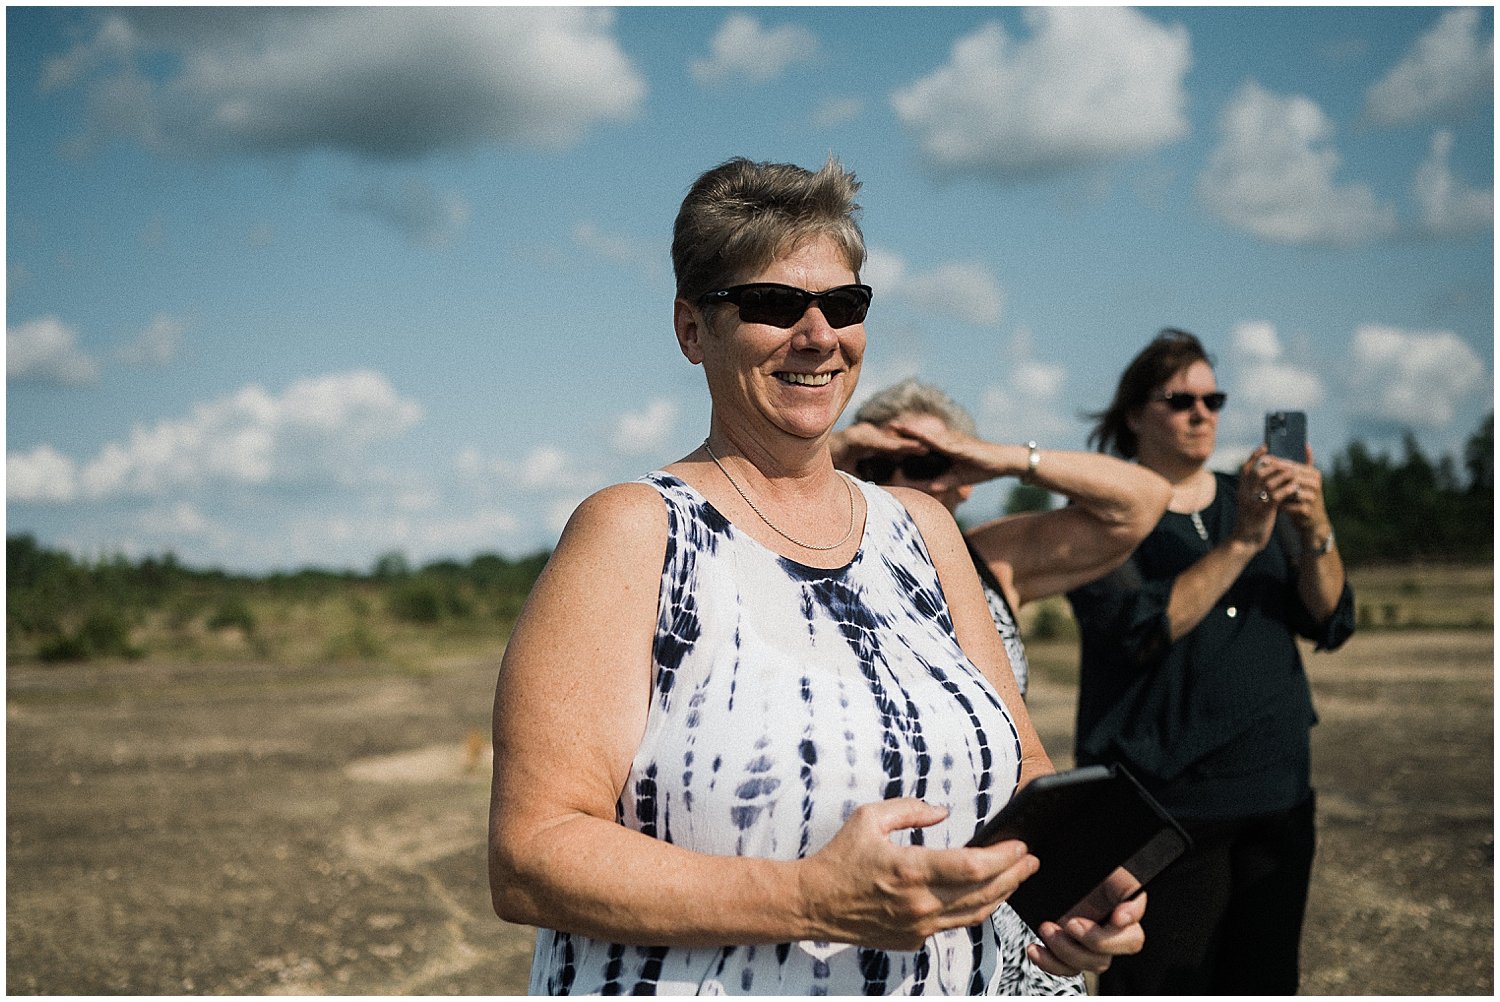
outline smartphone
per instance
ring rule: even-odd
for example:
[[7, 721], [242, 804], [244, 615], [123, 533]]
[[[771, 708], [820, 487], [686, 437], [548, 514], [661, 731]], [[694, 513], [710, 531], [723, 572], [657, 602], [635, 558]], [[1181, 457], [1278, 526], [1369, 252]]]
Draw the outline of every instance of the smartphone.
[[1136, 894], [1192, 846], [1188, 834], [1121, 765], [1088, 766], [1039, 777], [1020, 790], [1001, 810], [979, 828], [969, 846], [982, 846], [1006, 839], [1021, 839], [1040, 862], [1040, 869], [1011, 895], [1008, 902], [1035, 932], [1043, 921], [1057, 921], [1071, 912], [1102, 922], [1118, 903]]
[[1272, 411], [1265, 414], [1265, 440], [1269, 454], [1298, 463], [1306, 463], [1306, 414], [1302, 411]]

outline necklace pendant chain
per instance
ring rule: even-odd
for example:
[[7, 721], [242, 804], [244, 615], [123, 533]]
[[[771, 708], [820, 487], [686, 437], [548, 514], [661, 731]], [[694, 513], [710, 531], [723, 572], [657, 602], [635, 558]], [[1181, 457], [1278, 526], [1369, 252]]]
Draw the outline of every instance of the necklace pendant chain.
[[703, 446], [714, 463], [740, 496], [755, 514], [769, 527], [778, 534], [798, 546], [808, 550], [821, 551], [834, 550], [845, 544], [853, 534], [855, 525], [855, 503], [853, 489], [849, 482], [848, 475], [838, 472], [848, 494], [850, 508], [848, 529], [837, 542], [827, 545], [817, 545], [804, 542], [786, 532], [772, 522], [750, 498], [735, 479], [729, 473], [712, 449], [706, 439]]
[[1203, 542], [1210, 542], [1209, 534], [1202, 519], [1199, 511], [1193, 511], [1189, 515], [1191, 521], [1197, 533]]

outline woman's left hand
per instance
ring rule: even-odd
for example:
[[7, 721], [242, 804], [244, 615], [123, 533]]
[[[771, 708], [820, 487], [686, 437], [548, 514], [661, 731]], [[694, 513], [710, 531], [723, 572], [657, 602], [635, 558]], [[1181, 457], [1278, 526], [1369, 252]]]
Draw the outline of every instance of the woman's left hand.
[[1282, 503], [1281, 508], [1294, 522], [1306, 540], [1314, 542], [1326, 536], [1331, 529], [1331, 522], [1326, 510], [1321, 471], [1313, 464], [1312, 447], [1306, 446], [1306, 463], [1298, 463], [1277, 459], [1266, 460], [1279, 464], [1291, 474], [1293, 486], [1290, 493]]
[[953, 465], [948, 471], [933, 479], [931, 489], [938, 492], [965, 485], [983, 483], [1009, 473], [1019, 474], [1025, 470], [1026, 450], [1022, 447], [1014, 447], [1020, 451], [1021, 466], [1013, 470], [1006, 467], [1003, 455], [1003, 447], [946, 427], [926, 427], [909, 424], [898, 418], [887, 423], [888, 430], [915, 444], [916, 450], [944, 453], [953, 459]]
[[[1097, 921], [1075, 911], [1056, 922], [1042, 922], [1038, 931], [1041, 941], [1028, 947], [1028, 955], [1039, 968], [1057, 976], [1073, 976], [1086, 971], [1098, 973], [1107, 969], [1115, 956], [1135, 954], [1144, 946], [1145, 936], [1141, 921], [1146, 909], [1146, 894], [1139, 892], [1115, 904], [1108, 912], [1105, 921]], [[1109, 880], [1100, 890], [1107, 890]]]

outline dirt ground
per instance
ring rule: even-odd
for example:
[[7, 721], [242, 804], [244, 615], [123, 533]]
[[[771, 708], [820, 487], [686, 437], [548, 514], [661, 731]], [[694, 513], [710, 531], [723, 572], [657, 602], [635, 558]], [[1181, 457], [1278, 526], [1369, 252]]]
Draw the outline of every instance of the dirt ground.
[[[526, 990], [532, 933], [497, 921], [490, 909], [483, 861], [489, 749], [483, 743], [496, 659], [455, 658], [424, 669], [137, 664], [84, 667], [9, 666], [7, 681], [7, 992], [26, 994], [520, 994]], [[1389, 632], [1360, 633], [1343, 651], [1310, 660], [1322, 723], [1314, 732], [1321, 840], [1304, 949], [1304, 994], [1493, 994], [1493, 648], [1491, 632]], [[1032, 708], [1047, 747], [1066, 765], [1073, 692], [1044, 666], [1076, 656], [1069, 645], [1036, 646]]]

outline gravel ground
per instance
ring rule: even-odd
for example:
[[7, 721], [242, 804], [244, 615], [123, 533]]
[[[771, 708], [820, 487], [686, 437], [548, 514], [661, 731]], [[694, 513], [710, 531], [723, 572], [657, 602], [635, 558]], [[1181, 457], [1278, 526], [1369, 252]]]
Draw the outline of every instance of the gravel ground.
[[[381, 667], [128, 664], [80, 667], [10, 665], [7, 676], [7, 992], [18, 994], [517, 994], [525, 992], [532, 930], [500, 923], [490, 910], [484, 868], [484, 824], [488, 792], [487, 724], [496, 659], [454, 659], [419, 673]], [[1339, 653], [1309, 660], [1322, 721], [1314, 733], [1321, 839], [1304, 950], [1305, 994], [1493, 994], [1493, 643], [1489, 632], [1364, 632]], [[1069, 645], [1036, 645], [1032, 706], [1039, 729], [1060, 765], [1067, 764], [1073, 690], [1045, 666], [1075, 657]]]

